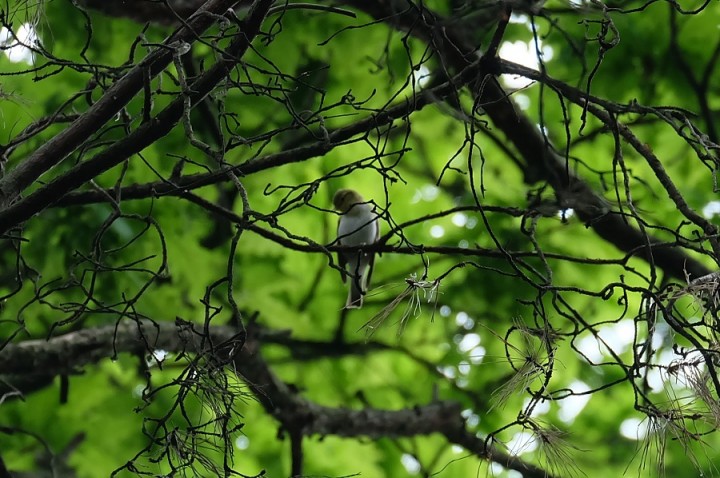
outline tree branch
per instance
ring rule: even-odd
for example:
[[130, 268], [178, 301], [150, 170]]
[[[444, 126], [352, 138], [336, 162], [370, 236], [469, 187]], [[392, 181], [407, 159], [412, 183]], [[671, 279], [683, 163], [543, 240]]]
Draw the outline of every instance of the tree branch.
[[188, 44], [196, 41], [200, 34], [211, 26], [223, 12], [237, 2], [237, 0], [209, 0], [181, 27], [108, 89], [98, 101], [76, 119], [65, 129], [43, 144], [0, 180], [0, 207], [4, 208], [11, 204], [23, 190], [76, 149], [103, 125], [113, 118], [143, 87], [144, 83], [159, 74], [171, 63], [179, 45]]
[[[227, 181], [229, 171], [241, 177], [285, 165], [303, 161], [323, 155], [357, 135], [391, 124], [396, 120], [407, 118], [411, 113], [421, 110], [457, 87], [457, 85], [469, 82], [476, 74], [475, 69], [469, 68], [450, 81], [414, 96], [394, 106], [373, 114], [356, 122], [329, 132], [327, 138], [280, 152], [270, 154], [249, 160], [239, 165], [224, 168], [216, 172], [192, 174], [171, 180], [156, 181], [152, 183], [131, 185], [120, 189], [121, 200], [141, 199], [166, 195], [179, 196], [185, 192], [217, 183]], [[111, 188], [103, 190], [93, 190], [69, 193], [52, 204], [53, 208], [71, 205], [81, 205], [109, 201], [108, 197], [114, 197], [118, 192]], [[77, 166], [57, 180], [70, 176]]]
[[[530, 180], [546, 180], [559, 195], [571, 190], [576, 200], [576, 215], [601, 237], [623, 251], [642, 251], [639, 256], [677, 279], [696, 278], [711, 272], [706, 266], [676, 248], [657, 250], [651, 246], [659, 240], [631, 226], [622, 215], [602, 214], [607, 211], [604, 199], [593, 191], [591, 187], [571, 170], [564, 159], [553, 150], [548, 139], [542, 136], [533, 122], [521, 112], [517, 111], [506, 93], [492, 75], [497, 74], [499, 68], [488, 60], [479, 71], [471, 90], [476, 99], [476, 104], [482, 108], [520, 153], [525, 162], [526, 176]], [[468, 42], [458, 34], [463, 28], [445, 29], [446, 20], [422, 5], [396, 0], [344, 0], [343, 2], [418, 38], [434, 48], [437, 52], [443, 67], [458, 71], [464, 69], [477, 58], [476, 47]]]
[[270, 414], [280, 421], [287, 430], [300, 430], [305, 435], [332, 435], [349, 438], [366, 437], [373, 439], [406, 437], [438, 433], [444, 436], [451, 442], [464, 447], [482, 459], [494, 461], [506, 467], [521, 472], [526, 478], [552, 478], [547, 471], [497, 450], [466, 430], [465, 421], [461, 415], [462, 408], [459, 403], [439, 401], [426, 405], [400, 410], [386, 410], [371, 408], [355, 410], [342, 407], [336, 408], [319, 405], [303, 398], [274, 375], [260, 354], [258, 344], [249, 332], [247, 344], [234, 364], [248, 383], [258, 399]]
[[[235, 370], [244, 378], [263, 407], [288, 430], [296, 430], [304, 436], [329, 435], [344, 437], [394, 438], [433, 434], [444, 435], [450, 442], [464, 447], [481, 459], [490, 460], [520, 472], [527, 478], [552, 477], [546, 471], [500, 451], [466, 430], [460, 403], [442, 401], [400, 410], [386, 410], [373, 408], [355, 409], [322, 406], [304, 398], [275, 375], [261, 356], [260, 345], [263, 341], [286, 340], [287, 332], [270, 331], [249, 325], [248, 337], [243, 348], [234, 359]], [[31, 340], [9, 344], [0, 351], [0, 370], [9, 375], [25, 375], [42, 371], [43, 375], [67, 373], [102, 359], [116, 357], [118, 353], [145, 353], [160, 349], [175, 353], [201, 353], [210, 351], [213, 344], [224, 342], [236, 336], [238, 330], [229, 326], [212, 326], [208, 328], [210, 341], [204, 334], [202, 326], [178, 320], [174, 323], [159, 321], [124, 321], [116, 325], [86, 329], [43, 340]]]
[[[180, 95], [155, 117], [138, 128], [124, 139], [115, 143], [91, 159], [81, 163], [32, 194], [0, 211], [0, 234], [4, 233], [43, 209], [69, 191], [89, 181], [101, 173], [110, 169], [164, 136], [173, 129], [184, 113], [186, 102], [185, 96]], [[261, 24], [273, 2], [272, 0], [257, 0], [234, 39], [224, 52], [220, 60], [194, 81], [187, 92], [192, 107], [204, 99], [241, 58], [260, 29]], [[0, 182], [0, 192], [4, 183]], [[17, 183], [13, 179], [10, 184]]]

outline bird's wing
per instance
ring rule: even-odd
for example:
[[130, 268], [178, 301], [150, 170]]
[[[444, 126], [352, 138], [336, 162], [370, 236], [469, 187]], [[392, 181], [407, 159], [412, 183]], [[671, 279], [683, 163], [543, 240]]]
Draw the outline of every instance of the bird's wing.
[[[346, 264], [347, 262], [345, 257], [342, 252], [338, 252], [337, 255], [338, 264], [340, 268], [340, 273], [343, 283], [345, 283], [347, 275], [346, 270]], [[337, 236], [340, 237], [340, 221], [342, 220], [342, 216], [338, 219], [337, 232]], [[336, 241], [338, 245], [342, 245], [341, 240]]]
[[[366, 289], [369, 288], [373, 270], [375, 257], [375, 253], [368, 253], [368, 265], [369, 267], [366, 276], [365, 283]], [[375, 229], [375, 236], [372, 242], [373, 245], [378, 241], [380, 237], [379, 220], [376, 215], [376, 219], [373, 222]]]
[[373, 243], [377, 243], [377, 242], [380, 238], [380, 233], [379, 222], [380, 218], [376, 214], [374, 222], [375, 226], [375, 237], [373, 241]]

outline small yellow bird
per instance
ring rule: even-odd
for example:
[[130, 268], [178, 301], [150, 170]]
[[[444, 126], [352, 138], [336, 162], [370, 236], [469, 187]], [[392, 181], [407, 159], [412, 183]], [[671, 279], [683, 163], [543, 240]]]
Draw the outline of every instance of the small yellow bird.
[[[340, 189], [334, 194], [333, 202], [335, 209], [341, 213], [338, 223], [337, 232], [338, 236], [337, 243], [344, 246], [361, 246], [375, 243], [379, 237], [379, 228], [378, 217], [371, 204], [367, 203], [359, 193], [351, 189]], [[338, 252], [338, 263], [343, 270], [341, 274], [344, 283], [350, 275], [349, 292], [345, 308], [360, 308], [363, 303], [363, 296], [366, 292], [371, 278], [374, 262], [374, 253], [358, 252]]]

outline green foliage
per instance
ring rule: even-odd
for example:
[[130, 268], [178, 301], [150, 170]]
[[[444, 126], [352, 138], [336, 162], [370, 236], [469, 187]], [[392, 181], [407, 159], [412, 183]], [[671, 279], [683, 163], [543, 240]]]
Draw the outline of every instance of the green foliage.
[[[218, 184], [131, 199], [67, 206], [52, 204], [2, 240], [0, 286], [3, 297], [0, 338], [19, 342], [145, 318], [222, 326], [236, 323], [235, 305], [247, 326], [252, 316], [263, 328], [326, 345], [305, 353], [281, 342], [261, 346], [263, 357], [281, 380], [293, 385], [301, 398], [329, 407], [406, 409], [444, 399], [460, 402], [468, 431], [558, 477], [578, 470], [587, 476], [658, 476], [652, 460], [661, 455], [667, 477], [711, 472], [717, 457], [716, 424], [686, 419], [689, 446], [670, 432], [662, 449], [644, 453], [648, 441], [629, 439], [620, 426], [629, 419], [651, 421], [642, 413], [652, 400], [672, 410], [676, 396], [694, 393], [693, 386], [667, 378], [669, 359], [652, 370], [638, 358], [651, 340], [654, 357], [681, 358], [674, 346], [693, 347], [668, 329], [654, 330], [645, 314], [650, 297], [666, 299], [664, 286], [678, 275], [649, 265], [637, 249], [630, 257], [592, 229], [594, 223], [572, 214], [571, 188], [553, 191], [548, 180], [529, 183], [519, 148], [473, 104], [472, 92], [460, 92], [461, 112], [440, 101], [388, 126], [378, 124], [326, 153], [236, 177], [243, 190], [222, 206], [223, 187], [235, 184], [222, 167], [253, 164], [258, 158], [317, 141], [390, 105], [409, 104], [419, 88], [414, 73], [424, 67], [436, 75], [443, 62], [424, 40], [361, 12], [355, 17], [295, 8], [266, 20], [263, 35], [203, 104], [188, 114], [195, 136], [190, 139], [181, 118], [170, 133], [75, 190], [85, 192], [178, 180], [177, 175], [216, 173]], [[192, 389], [182, 411], [173, 407], [186, 384], [173, 382], [194, 363], [193, 350], [158, 363], [142, 354], [126, 354], [72, 371], [66, 403], [60, 403], [60, 379], [19, 399], [0, 399], [0, 458], [10, 470], [40, 469], [56, 456], [79, 477], [107, 476], [149, 448], [136, 462], [158, 476], [174, 472], [151, 435], [154, 421], [167, 414], [168, 428], [193, 428], [187, 419], [218, 419], [216, 383]], [[548, 75], [615, 105], [666, 106], [699, 114], [687, 116], [707, 135], [708, 126], [680, 56], [698, 76], [717, 52], [707, 46], [720, 18], [715, 3], [694, 16], [677, 14], [677, 51], [672, 51], [667, 32], [673, 4], [655, 1], [637, 13], [593, 10], [590, 3], [547, 1], [545, 17], [534, 17], [538, 40], [554, 52], [544, 65]], [[34, 22], [47, 56], [36, 53], [32, 64], [14, 62], [0, 52], [0, 141], [4, 171], [12, 171], [98, 100], [135, 63], [154, 50], [173, 29], [83, 10], [75, 2], [49, 1], [21, 13]], [[688, 221], [639, 150], [623, 142], [614, 160], [615, 140], [607, 125], [548, 85], [534, 84], [509, 95], [528, 98], [528, 107], [515, 110], [538, 124], [569, 166], [634, 227], [676, 246], [706, 267], [715, 267], [708, 231]], [[502, 466], [435, 435], [377, 439], [315, 435], [304, 439], [304, 473], [313, 476], [514, 476]], [[346, 294], [331, 251], [338, 217], [330, 205], [333, 192], [346, 186], [360, 191], [381, 213], [381, 235], [395, 230], [378, 259], [364, 308], [343, 312]], [[220, 382], [240, 393], [231, 408], [244, 425], [228, 438], [232, 452], [207, 445], [207, 459], [247, 475], [290, 476], [290, 434], [262, 407], [262, 393], [250, 392], [228, 365]], [[691, 210], [701, 211], [713, 198], [717, 148], [698, 160], [699, 147], [654, 113], [616, 115], [658, 158]], [[115, 118], [23, 192], [24, 198], [144, 126], [143, 114], [157, 115], [182, 93], [176, 64], [147, 83], [153, 106], [140, 91]], [[197, 75], [208, 70], [239, 30], [229, 19], [211, 29], [191, 48]], [[518, 445], [518, 433], [532, 431], [560, 429], [569, 447], [547, 442], [548, 452]], [[69, 116], [9, 150], [4, 147], [34, 122], [57, 113]], [[202, 208], [200, 201], [218, 204], [272, 235], [272, 239]], [[503, 40], [534, 43], [532, 28], [515, 16]], [[610, 19], [621, 36], [604, 35], [604, 41], [621, 40], [600, 55], [597, 37]], [[716, 117], [718, 97], [717, 75], [712, 76], [705, 100]], [[690, 318], [700, 320], [704, 309], [687, 298], [677, 304]], [[708, 418], [714, 409], [699, 399], [685, 410]], [[391, 306], [412, 281], [427, 281], [395, 307]], [[193, 138], [222, 153], [220, 162], [191, 143]], [[435, 1], [428, 6], [449, 15], [456, 2]], [[368, 348], [362, 353], [335, 348], [340, 340]], [[377, 332], [368, 333], [367, 323], [389, 313]], [[494, 29], [477, 33], [486, 47]], [[229, 265], [235, 269], [231, 290], [226, 279]], [[207, 245], [224, 226], [218, 245]], [[238, 233], [236, 252], [231, 256], [231, 240]], [[211, 477], [211, 466], [193, 470]], [[24, 22], [16, 9], [13, 28]], [[398, 224], [421, 219], [397, 232]], [[715, 339], [702, 343], [714, 351]]]

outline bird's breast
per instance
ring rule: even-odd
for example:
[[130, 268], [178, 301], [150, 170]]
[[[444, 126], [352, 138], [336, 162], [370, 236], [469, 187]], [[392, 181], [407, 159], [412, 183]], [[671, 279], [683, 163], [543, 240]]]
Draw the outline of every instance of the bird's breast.
[[338, 234], [341, 245], [349, 245], [353, 246], [372, 243], [376, 237], [377, 222], [373, 214], [364, 214], [360, 215], [346, 215], [341, 218], [338, 229]]

